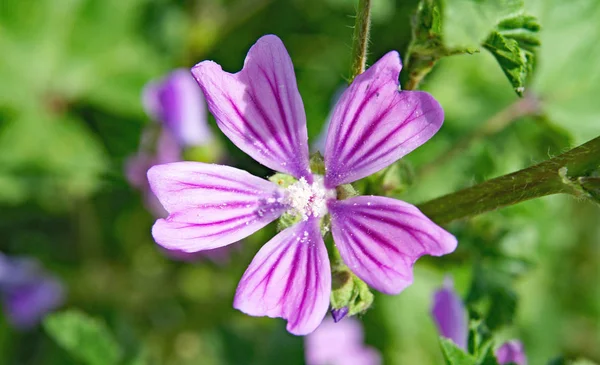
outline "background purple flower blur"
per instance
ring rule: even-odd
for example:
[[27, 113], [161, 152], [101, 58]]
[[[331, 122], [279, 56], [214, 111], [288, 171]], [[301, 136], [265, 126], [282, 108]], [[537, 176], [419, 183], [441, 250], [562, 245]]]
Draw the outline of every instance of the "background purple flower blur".
[[364, 339], [363, 330], [361, 322], [354, 318], [346, 318], [337, 323], [335, 321], [328, 316], [314, 332], [305, 337], [305, 356], [307, 365], [377, 365], [381, 364], [381, 355], [373, 348], [364, 344]]
[[527, 360], [523, 345], [521, 341], [517, 340], [510, 340], [501, 345], [495, 352], [495, 355], [500, 365], [504, 365], [513, 363], [517, 365], [527, 365]]
[[45, 315], [60, 306], [64, 299], [64, 290], [62, 284], [54, 277], [44, 272], [35, 260], [26, 258], [14, 258], [6, 256], [0, 253], [0, 296], [4, 312], [9, 322], [16, 328], [26, 330], [38, 324]]
[[468, 337], [468, 315], [461, 298], [454, 290], [453, 280], [449, 276], [444, 279], [443, 287], [435, 292], [433, 300], [432, 310], [431, 310], [434, 321], [441, 335], [452, 340], [461, 348], [466, 350]]

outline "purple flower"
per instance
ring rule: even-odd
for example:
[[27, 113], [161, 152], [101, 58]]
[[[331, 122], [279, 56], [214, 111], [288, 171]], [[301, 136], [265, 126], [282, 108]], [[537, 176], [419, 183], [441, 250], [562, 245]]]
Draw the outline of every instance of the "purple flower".
[[150, 188], [146, 175], [149, 168], [157, 164], [162, 164], [181, 160], [181, 149], [176, 140], [168, 130], [162, 130], [156, 142], [154, 148], [150, 148], [151, 140], [151, 131], [145, 131], [142, 135], [140, 146], [140, 150], [134, 155], [127, 159], [125, 165], [125, 175], [129, 184], [140, 191], [143, 195], [146, 208], [157, 217], [165, 217], [167, 213]]
[[49, 312], [60, 306], [64, 299], [64, 289], [58, 280], [44, 273], [37, 263], [31, 259], [11, 258], [0, 254], [0, 295], [5, 313], [9, 322], [18, 329], [27, 329], [34, 326]]
[[[468, 314], [461, 299], [454, 290], [451, 277], [445, 277], [443, 288], [435, 292], [434, 297], [434, 303], [432, 309], [432, 315], [441, 335], [452, 340], [458, 346], [466, 351], [468, 338]], [[506, 342], [495, 351], [495, 355], [500, 365], [512, 363], [519, 365], [527, 365], [527, 361], [524, 352], [522, 343], [516, 339]]]
[[314, 331], [327, 313], [331, 288], [331, 272], [326, 248], [321, 233], [321, 220], [330, 213], [332, 234], [341, 257], [354, 273], [372, 287], [385, 293], [396, 294], [412, 283], [412, 266], [419, 257], [426, 254], [437, 256], [452, 252], [458, 244], [453, 236], [432, 222], [415, 207], [405, 202], [385, 197], [360, 196], [338, 201], [336, 187], [365, 177], [391, 164], [429, 139], [441, 126], [444, 117], [441, 107], [429, 94], [418, 91], [399, 91], [400, 58], [397, 52], [388, 53], [354, 81], [341, 97], [333, 112], [324, 155], [325, 176], [313, 174], [310, 170], [305, 111], [297, 87], [292, 62], [281, 40], [271, 34], [258, 40], [248, 53], [243, 69], [235, 74], [224, 72], [218, 64], [206, 60], [191, 69], [206, 97], [209, 108], [221, 130], [242, 150], [267, 167], [295, 177], [298, 181], [286, 188], [232, 167], [194, 162], [183, 162], [154, 166], [147, 172], [151, 188], [170, 215], [157, 221], [153, 228], [154, 240], [165, 248], [191, 252], [226, 246], [255, 232], [287, 212], [297, 215], [301, 221], [279, 233], [261, 248], [242, 277], [235, 296], [234, 307], [249, 315], [281, 317], [288, 321], [287, 330], [300, 336]]
[[336, 324], [331, 318], [326, 318], [316, 330], [305, 338], [305, 356], [307, 365], [377, 365], [381, 364], [381, 359], [379, 354], [375, 349], [365, 346], [363, 340], [363, 330], [360, 322], [352, 317]]
[[503, 365], [513, 363], [519, 365], [527, 365], [527, 361], [523, 345], [520, 341], [516, 340], [511, 340], [506, 342], [495, 351], [495, 355], [500, 365]]
[[207, 114], [205, 101], [201, 91], [189, 70], [179, 69], [172, 72], [162, 79], [148, 84], [145, 88], [143, 94], [143, 103], [148, 114], [160, 122], [169, 130], [181, 147], [199, 146], [208, 144], [213, 137], [207, 122]]
[[467, 350], [468, 330], [468, 315], [461, 299], [454, 290], [453, 286], [453, 282], [450, 277], [446, 277], [442, 288], [437, 291], [434, 295], [434, 302], [432, 308], [432, 315], [439, 332], [443, 336], [453, 341], [458, 346], [464, 350]]

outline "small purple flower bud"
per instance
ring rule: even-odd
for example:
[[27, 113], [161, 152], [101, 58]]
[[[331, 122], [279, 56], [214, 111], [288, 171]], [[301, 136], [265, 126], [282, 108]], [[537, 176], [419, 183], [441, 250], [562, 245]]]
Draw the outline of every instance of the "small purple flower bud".
[[166, 127], [173, 135], [181, 147], [187, 147], [204, 145], [210, 142], [213, 137], [207, 122], [208, 118], [205, 99], [201, 90], [189, 70], [179, 69], [173, 71], [161, 80], [149, 83], [144, 90], [142, 100], [147, 113]]
[[2, 300], [3, 308], [8, 320], [15, 328], [25, 330], [34, 326], [48, 313], [61, 305], [64, 298], [64, 289], [59, 281], [43, 272], [36, 261], [28, 259], [13, 259], [0, 254], [0, 296]]
[[343, 308], [336, 309], [332, 309], [331, 312], [334, 322], [336, 322], [336, 323], [343, 319], [347, 315], [349, 311], [348, 307], [341, 307]]
[[506, 342], [502, 345], [495, 351], [495, 355], [500, 365], [512, 363], [519, 365], [527, 365], [527, 361], [526, 356], [523, 345], [519, 340], [511, 340]]
[[453, 282], [450, 277], [446, 277], [444, 281], [443, 288], [439, 289], [434, 295], [434, 302], [432, 308], [432, 315], [439, 332], [441, 335], [454, 341], [456, 345], [463, 349], [467, 349], [468, 329], [468, 316], [461, 299], [454, 290], [453, 286]]
[[305, 337], [305, 356], [307, 365], [347, 365], [351, 364], [360, 365], [377, 365], [381, 364], [381, 357], [379, 353], [375, 348], [365, 345], [362, 323], [354, 318], [349, 318], [345, 321], [336, 324], [331, 318], [326, 318], [314, 332]]

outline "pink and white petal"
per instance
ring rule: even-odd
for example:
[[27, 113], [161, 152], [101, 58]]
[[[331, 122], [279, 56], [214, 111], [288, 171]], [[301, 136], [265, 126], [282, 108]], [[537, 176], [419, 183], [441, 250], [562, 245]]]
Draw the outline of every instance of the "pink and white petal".
[[457, 244], [455, 237], [431, 221], [414, 206], [396, 199], [376, 196], [361, 196], [343, 200], [330, 202], [328, 206], [332, 221], [332, 232], [335, 243], [343, 260], [354, 273], [372, 287], [387, 294], [397, 294], [412, 283], [413, 277], [412, 269], [416, 260], [423, 255], [439, 256], [453, 252]]
[[245, 60], [244, 66], [240, 72], [233, 74], [223, 71], [221, 66], [211, 61], [204, 61], [193, 67], [192, 72], [204, 92], [209, 109], [214, 116], [220, 129], [242, 150], [262, 164], [274, 170], [290, 174], [296, 177], [304, 177], [310, 180], [306, 119], [303, 103], [297, 87], [292, 61], [281, 40], [273, 35], [266, 35], [259, 39], [250, 49]]
[[355, 181], [365, 177], [386, 167], [412, 151], [432, 137], [440, 128], [443, 122], [443, 110], [439, 104], [430, 94], [419, 91], [400, 91], [398, 79], [402, 66], [398, 53], [393, 51], [385, 55], [365, 72], [357, 77], [341, 97], [335, 107], [328, 132], [324, 159], [327, 171], [325, 178], [325, 185], [330, 188]]
[[328, 309], [331, 286], [331, 277], [330, 266], [326, 248], [320, 233], [319, 223], [318, 219], [310, 218], [282, 231], [261, 248], [244, 274], [240, 282], [235, 296], [234, 307], [247, 314], [255, 316], [281, 317], [288, 321], [287, 330], [296, 335], [305, 335], [315, 330], [324, 318]]
[[152, 231], [155, 241], [167, 249], [192, 252], [217, 248], [233, 243], [250, 235], [279, 217], [286, 207], [283, 202], [284, 192], [276, 185], [266, 180], [254, 176], [242, 170], [226, 166], [193, 162], [176, 162], [168, 164], [153, 166], [148, 172], [148, 179], [153, 192], [170, 215], [166, 219], [157, 220]]

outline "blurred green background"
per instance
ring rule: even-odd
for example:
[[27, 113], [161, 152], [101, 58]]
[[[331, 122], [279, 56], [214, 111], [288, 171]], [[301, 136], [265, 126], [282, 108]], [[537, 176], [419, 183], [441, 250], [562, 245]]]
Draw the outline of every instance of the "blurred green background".
[[[317, 137], [330, 109], [332, 96], [348, 77], [355, 1], [344, 0], [36, 0], [1, 0], [0, 9], [0, 251], [6, 254], [34, 256], [65, 283], [68, 291], [66, 307], [77, 308], [106, 322], [132, 362], [141, 351], [151, 364], [304, 364], [303, 339], [286, 333], [284, 320], [245, 316], [231, 307], [237, 282], [259, 247], [274, 234], [274, 225], [255, 234], [234, 249], [226, 263], [203, 260], [181, 263], [168, 258], [157, 247], [149, 234], [154, 217], [144, 209], [140, 193], [129, 186], [123, 175], [125, 159], [136, 152], [143, 127], [151, 122], [142, 109], [140, 94], [145, 83], [179, 67], [188, 67], [210, 58], [232, 73], [240, 69], [248, 48], [262, 35], [273, 32], [283, 40], [293, 60], [308, 119], [309, 137]], [[531, 365], [542, 364], [555, 357], [585, 357], [600, 363], [600, 211], [596, 206], [559, 195], [535, 200], [447, 226], [459, 239], [459, 250], [445, 258], [424, 258], [416, 264], [415, 283], [399, 296], [376, 295], [374, 306], [362, 317], [368, 342], [382, 353], [385, 364], [442, 364], [437, 334], [429, 313], [433, 291], [441, 285], [443, 276], [451, 273], [461, 294], [490, 319], [499, 339], [521, 338]], [[421, 85], [444, 106], [446, 117], [443, 129], [429, 142], [405, 159], [414, 172], [411, 187], [397, 197], [416, 203], [540, 162], [600, 134], [600, 26], [600, 3], [594, 0], [538, 0], [527, 2], [527, 9], [541, 19], [541, 46], [534, 76], [527, 90], [541, 103], [539, 115], [512, 116], [502, 127], [470, 140], [466, 147], [441, 163], [440, 158], [497, 114], [518, 106], [518, 99], [493, 57], [485, 52], [442, 59]], [[371, 64], [392, 48], [404, 54], [411, 37], [410, 20], [418, 1], [374, 0], [369, 60]], [[0, 364], [78, 364], [39, 328], [24, 332], [15, 331], [0, 317]], [[228, 163], [265, 177], [271, 173], [228, 143], [210, 122], [226, 147]]]

